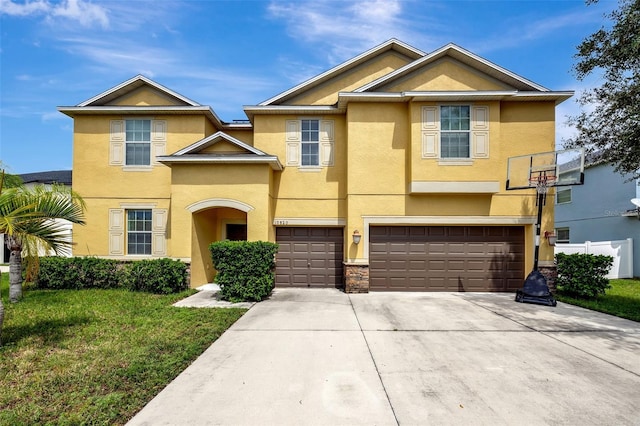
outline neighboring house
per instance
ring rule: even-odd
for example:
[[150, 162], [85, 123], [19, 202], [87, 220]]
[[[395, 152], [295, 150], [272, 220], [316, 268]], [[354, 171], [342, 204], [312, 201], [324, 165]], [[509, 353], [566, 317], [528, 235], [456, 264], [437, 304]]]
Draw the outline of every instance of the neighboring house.
[[[533, 265], [536, 208], [534, 190], [505, 191], [507, 157], [555, 149], [555, 107], [574, 93], [551, 91], [451, 43], [427, 54], [394, 38], [259, 104], [244, 107], [248, 122], [223, 122], [210, 108], [140, 75], [76, 105], [58, 109], [74, 119], [74, 188], [87, 202], [87, 225], [76, 229], [74, 254], [126, 259], [172, 257], [191, 262], [191, 286], [211, 282], [215, 273], [207, 247], [212, 241], [230, 239], [277, 241], [276, 286], [346, 287], [346, 291], [393, 290], [430, 291], [512, 291], [519, 288]], [[553, 249], [544, 243], [540, 251], [541, 267], [553, 269]], [[553, 230], [553, 203], [543, 217], [543, 230]]]
[[633, 276], [640, 276], [640, 218], [639, 211], [630, 200], [634, 198], [640, 198], [640, 188], [637, 180], [628, 181], [628, 178], [616, 172], [611, 164], [593, 160], [585, 165], [585, 180], [584, 185], [558, 189], [556, 194], [555, 221], [557, 239], [558, 243], [576, 243], [625, 240], [629, 238], [633, 239]]
[[[56, 171], [48, 171], [23, 174], [19, 175], [25, 187], [31, 188], [39, 184], [47, 185], [58, 184], [68, 186], [72, 186], [72, 170], [58, 170]], [[5, 243], [4, 234], [0, 234], [0, 239], [3, 248], [0, 254], [0, 263], [8, 263], [9, 261], [10, 252]], [[65, 220], [69, 235], [71, 236], [72, 230], [72, 224], [66, 221]], [[65, 254], [71, 255], [70, 251]]]

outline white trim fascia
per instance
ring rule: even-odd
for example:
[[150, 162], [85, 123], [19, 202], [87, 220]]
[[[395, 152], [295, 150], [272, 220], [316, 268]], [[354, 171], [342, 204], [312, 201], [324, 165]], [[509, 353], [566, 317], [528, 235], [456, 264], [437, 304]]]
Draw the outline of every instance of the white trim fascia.
[[297, 218], [279, 217], [275, 217], [273, 221], [273, 226], [329, 226], [342, 227], [346, 226], [346, 219], [342, 218]]
[[267, 156], [232, 155], [223, 156], [203, 155], [194, 154], [196, 155], [168, 156], [160, 156], [156, 157], [158, 162], [165, 164], [180, 163], [205, 164], [217, 163], [222, 164], [241, 164], [245, 163], [266, 164], [271, 165], [272, 169], [280, 171], [284, 168], [277, 156]]
[[364, 228], [362, 240], [360, 244], [364, 244], [364, 259], [369, 260], [369, 243], [370, 239], [369, 230], [372, 225], [414, 225], [418, 226], [441, 225], [463, 225], [467, 226], [480, 225], [493, 225], [497, 226], [516, 225], [534, 225], [537, 218], [536, 216], [362, 216]]
[[367, 259], [363, 258], [354, 258], [356, 259], [346, 260], [348, 261], [343, 261], [343, 265], [348, 266], [369, 266], [369, 262]]
[[219, 207], [226, 207], [231, 208], [242, 211], [247, 213], [255, 208], [250, 205], [237, 200], [221, 198], [210, 198], [212, 199], [203, 200], [193, 203], [184, 208], [192, 213], [194, 213], [206, 209], [210, 208]]
[[316, 114], [320, 113], [329, 114], [334, 114], [344, 112], [333, 106], [317, 105], [278, 105], [274, 106], [270, 105], [265, 106], [259, 105], [244, 105], [243, 109], [248, 116], [250, 112], [252, 115], [259, 114]]
[[297, 92], [300, 92], [334, 76], [342, 72], [350, 69], [382, 52], [392, 49], [394, 44], [407, 52], [400, 52], [409, 57], [411, 53], [418, 57], [423, 57], [426, 53], [407, 44], [399, 40], [393, 38], [364, 52], [359, 55], [340, 64], [316, 76], [309, 79], [298, 85], [262, 102], [258, 105], [263, 106], [272, 104]]
[[200, 104], [146, 77], [142, 75], [138, 75], [134, 77], [85, 101], [78, 104], [77, 106], [83, 107], [92, 103], [132, 84], [138, 81], [142, 81], [151, 86], [167, 94], [193, 106], [200, 106]]
[[157, 207], [157, 203], [146, 203], [126, 202], [122, 202], [119, 204], [120, 208], [127, 209], [152, 209]]
[[460, 181], [456, 182], [436, 181], [411, 181], [410, 186], [410, 193], [481, 193], [488, 194], [500, 192], [500, 181], [480, 181], [466, 182]]
[[262, 156], [267, 156], [268, 154], [241, 141], [221, 131], [219, 131], [178, 151], [170, 155], [173, 156], [178, 156], [187, 154], [197, 152], [199, 148], [205, 148], [215, 144], [221, 140], [224, 140], [233, 144], [254, 154]]
[[222, 121], [210, 106], [200, 105], [196, 106], [61, 106], [57, 107], [58, 111], [72, 118], [76, 115], [118, 114], [127, 115], [149, 114], [204, 113], [218, 128], [227, 129], [251, 129], [253, 126], [249, 123], [229, 123]]

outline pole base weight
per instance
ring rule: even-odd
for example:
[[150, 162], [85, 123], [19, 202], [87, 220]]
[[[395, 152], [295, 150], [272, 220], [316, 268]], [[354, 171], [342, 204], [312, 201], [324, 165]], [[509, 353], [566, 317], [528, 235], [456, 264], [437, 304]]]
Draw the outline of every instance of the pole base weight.
[[522, 289], [516, 291], [515, 302], [539, 304], [549, 306], [555, 306], [558, 304], [550, 292], [545, 278], [543, 274], [537, 270], [534, 270], [527, 276]]

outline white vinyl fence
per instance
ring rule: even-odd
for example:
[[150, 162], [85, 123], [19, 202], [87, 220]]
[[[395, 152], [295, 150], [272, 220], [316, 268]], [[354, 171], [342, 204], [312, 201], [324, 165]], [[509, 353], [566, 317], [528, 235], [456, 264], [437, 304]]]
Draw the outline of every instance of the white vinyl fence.
[[609, 255], [614, 257], [613, 265], [607, 277], [608, 279], [624, 278], [633, 278], [633, 240], [629, 238], [625, 240], [595, 242], [587, 241], [584, 243], [556, 244], [555, 249], [555, 253], [559, 253], [572, 254], [576, 253], [600, 255]]

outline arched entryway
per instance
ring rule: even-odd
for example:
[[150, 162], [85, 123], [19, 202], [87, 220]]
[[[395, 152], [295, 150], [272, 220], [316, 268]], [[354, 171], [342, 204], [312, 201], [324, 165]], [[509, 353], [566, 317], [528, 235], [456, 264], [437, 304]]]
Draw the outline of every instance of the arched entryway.
[[196, 287], [213, 281], [215, 274], [209, 251], [209, 246], [213, 241], [228, 240], [247, 240], [247, 213], [254, 208], [249, 205], [235, 200], [223, 199], [211, 199], [195, 203], [186, 208], [192, 213], [192, 225], [191, 230], [192, 234], [191, 261], [191, 286]]

